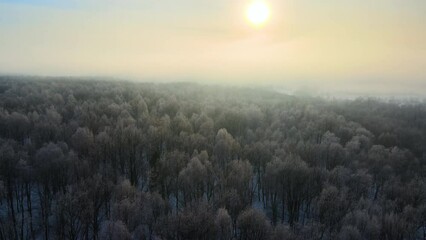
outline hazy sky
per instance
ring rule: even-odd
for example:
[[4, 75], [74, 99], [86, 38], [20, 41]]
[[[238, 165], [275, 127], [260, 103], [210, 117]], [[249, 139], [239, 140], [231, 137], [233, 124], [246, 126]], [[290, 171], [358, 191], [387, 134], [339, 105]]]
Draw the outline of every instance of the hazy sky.
[[159, 80], [196, 80], [201, 82], [262, 83], [289, 86], [307, 86], [314, 89], [318, 87], [359, 91], [420, 93], [426, 91], [426, 0], [273, 0], [267, 1], [271, 9], [271, 20], [260, 29], [252, 27], [245, 18], [245, 10], [251, 0], [15, 0], [0, 0], [0, 73], [14, 74], [61, 75], [97, 75]]

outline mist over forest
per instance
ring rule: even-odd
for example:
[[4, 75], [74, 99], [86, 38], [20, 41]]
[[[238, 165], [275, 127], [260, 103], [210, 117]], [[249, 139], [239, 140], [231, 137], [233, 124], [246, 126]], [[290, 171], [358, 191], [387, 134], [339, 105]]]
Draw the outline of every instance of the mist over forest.
[[419, 99], [401, 99], [313, 97], [306, 94], [287, 95], [275, 89], [216, 86], [190, 83], [142, 83], [96, 79], [21, 77], [2, 76], [0, 80], [0, 240], [13, 239], [129, 239], [223, 240], [227, 239], [274, 240], [381, 239], [385, 240], [426, 239], [426, 101]]

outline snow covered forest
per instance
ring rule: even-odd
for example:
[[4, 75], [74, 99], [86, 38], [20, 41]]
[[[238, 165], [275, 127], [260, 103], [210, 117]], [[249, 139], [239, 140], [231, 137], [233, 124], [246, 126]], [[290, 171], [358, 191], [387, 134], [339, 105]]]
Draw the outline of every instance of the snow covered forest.
[[338, 100], [286, 95], [262, 89], [232, 88], [184, 83], [155, 84], [92, 80], [16, 77], [0, 77], [0, 240], [19, 239], [139, 239], [214, 240], [225, 239], [274, 240], [381, 239], [385, 240], [426, 239], [426, 102], [368, 99]]

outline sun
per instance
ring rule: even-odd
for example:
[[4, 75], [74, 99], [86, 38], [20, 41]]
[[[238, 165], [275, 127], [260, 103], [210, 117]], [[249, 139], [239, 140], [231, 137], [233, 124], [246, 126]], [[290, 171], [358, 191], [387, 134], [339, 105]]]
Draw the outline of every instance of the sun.
[[253, 24], [255, 26], [261, 26], [267, 22], [270, 16], [270, 9], [268, 5], [263, 1], [259, 0], [256, 0], [248, 6], [246, 13], [246, 16], [249, 22]]

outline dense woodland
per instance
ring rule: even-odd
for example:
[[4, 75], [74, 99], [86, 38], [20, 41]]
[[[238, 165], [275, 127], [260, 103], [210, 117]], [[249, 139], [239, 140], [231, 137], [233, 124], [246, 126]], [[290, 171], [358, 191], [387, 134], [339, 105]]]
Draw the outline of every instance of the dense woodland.
[[14, 77], [0, 77], [0, 239], [178, 239], [213, 239], [291, 239], [352, 239], [426, 239], [426, 102], [367, 99], [339, 100], [291, 96], [260, 89], [231, 88], [182, 83], [170, 84], [156, 84], [91, 80]]

